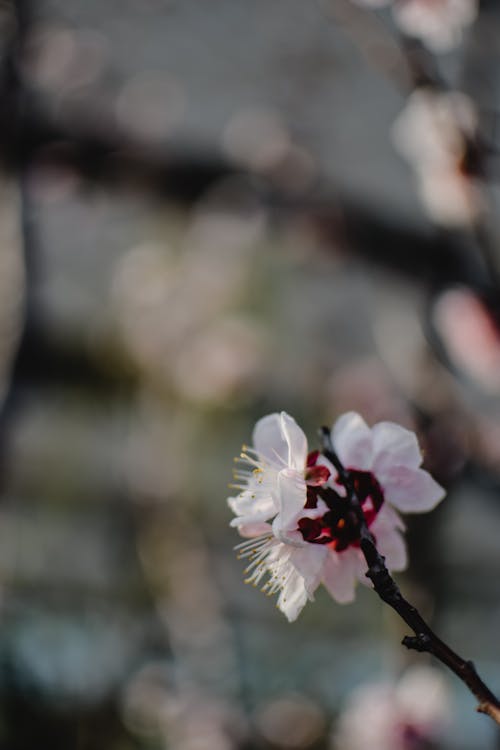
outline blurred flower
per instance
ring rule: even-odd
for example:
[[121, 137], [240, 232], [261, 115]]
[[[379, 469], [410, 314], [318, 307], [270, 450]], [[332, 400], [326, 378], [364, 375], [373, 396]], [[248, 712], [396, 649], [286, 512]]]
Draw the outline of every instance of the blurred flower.
[[388, 370], [381, 362], [379, 357], [369, 355], [347, 363], [341, 367], [337, 368], [333, 374], [326, 382], [324, 400], [329, 404], [335, 405], [337, 412], [348, 408], [364, 414], [368, 421], [373, 423], [385, 418], [412, 429], [414, 424], [408, 405], [389, 374]]
[[264, 355], [263, 332], [253, 320], [234, 316], [226, 316], [192, 336], [184, 345], [172, 367], [172, 379], [177, 391], [187, 398], [199, 403], [222, 403], [227, 400], [250, 395], [258, 385]]
[[431, 218], [439, 224], [452, 227], [472, 224], [478, 217], [481, 210], [482, 198], [479, 183], [459, 171], [436, 171], [425, 175], [420, 173], [419, 186], [420, 197]]
[[457, 226], [470, 224], [477, 219], [483, 208], [480, 184], [468, 168], [466, 162], [470, 142], [475, 138], [477, 127], [477, 115], [470, 99], [460, 92], [443, 93], [423, 88], [415, 90], [393, 126], [393, 138], [396, 148], [414, 169], [422, 202], [432, 218], [443, 225]]
[[184, 398], [202, 404], [231, 404], [235, 399], [251, 397], [260, 384], [267, 343], [267, 332], [253, 315], [238, 310], [251, 277], [253, 249], [263, 230], [263, 215], [249, 206], [226, 212], [213, 205], [198, 208], [185, 236], [186, 248], [182, 254], [176, 254], [175, 247], [153, 242], [145, 242], [125, 253], [119, 261], [113, 280], [111, 296], [114, 314], [124, 343], [133, 360], [146, 376], [159, 383], [171, 386]]
[[402, 30], [410, 36], [418, 38], [432, 50], [436, 52], [443, 52], [453, 47], [460, 42], [465, 28], [473, 23], [476, 17], [478, 9], [478, 0], [399, 0], [394, 5], [393, 10], [396, 21]]
[[40, 23], [35, 25], [28, 37], [22, 61], [22, 70], [36, 86], [47, 92], [60, 94], [76, 88], [92, 85], [101, 77], [105, 69], [109, 52], [109, 41], [102, 33], [88, 29], [72, 29], [68, 27]]
[[405, 108], [394, 125], [394, 140], [401, 153], [411, 162], [416, 165], [423, 162], [426, 167], [439, 168], [446, 168], [463, 157], [466, 147], [465, 138], [474, 136], [477, 126], [477, 115], [472, 102], [466, 95], [457, 91], [443, 93], [427, 88], [419, 88], [412, 93]]
[[[394, 0], [391, 5], [395, 21], [402, 31], [409, 36], [417, 38], [434, 52], [445, 52], [457, 45], [461, 40], [465, 28], [472, 24], [477, 16], [478, 8], [478, 0]], [[390, 4], [392, 0], [355, 0], [358, 4], [372, 8], [379, 8]]]
[[288, 748], [296, 750], [315, 746], [324, 734], [326, 724], [324, 715], [319, 706], [304, 695], [298, 694], [289, 694], [270, 700], [266, 700], [256, 711], [254, 718], [257, 729], [266, 741], [276, 748]]
[[439, 672], [427, 667], [416, 667], [408, 670], [397, 683], [382, 682], [363, 685], [352, 693], [340, 718], [333, 739], [333, 747], [340, 750], [425, 750], [441, 736], [447, 724], [449, 716], [449, 701], [446, 685]]
[[311, 154], [304, 148], [294, 143], [290, 133], [276, 112], [263, 109], [251, 109], [237, 113], [229, 122], [223, 135], [223, 147], [230, 157], [249, 169], [266, 175], [266, 178], [284, 190], [291, 192], [300, 192], [311, 187], [317, 175], [317, 166]]
[[179, 127], [182, 122], [186, 106], [186, 95], [181, 83], [174, 77], [165, 71], [147, 71], [135, 75], [125, 84], [116, 101], [116, 114], [118, 121], [125, 131], [146, 142], [163, 140]]
[[291, 144], [291, 138], [285, 126], [281, 121], [279, 115], [272, 110], [252, 109], [238, 112], [229, 122], [223, 134], [223, 147], [230, 157], [256, 171], [267, 171], [284, 157]]
[[454, 363], [486, 390], [492, 392], [500, 392], [500, 329], [482, 301], [470, 289], [449, 289], [442, 294], [435, 305], [433, 318], [437, 329], [445, 344], [447, 352]]
[[[320, 583], [324, 584], [334, 599], [341, 603], [353, 601], [357, 579], [368, 585], [365, 560], [359, 546], [360, 534], [359, 522], [353, 517], [345, 500], [347, 494], [333, 465], [318, 450], [308, 454], [306, 437], [294, 420], [284, 412], [266, 416], [257, 423], [254, 432], [254, 448], [247, 448], [240, 458], [248, 467], [236, 473], [240, 495], [227, 501], [237, 517], [231, 522], [248, 540], [239, 545], [240, 556], [250, 558], [247, 581], [256, 585], [269, 576], [262, 589], [270, 594], [279, 592], [278, 605], [290, 621], [294, 620]], [[422, 512], [431, 510], [443, 497], [444, 491], [420, 465], [422, 460], [415, 434], [391, 422], [381, 422], [370, 429], [358, 414], [351, 412], [339, 418], [331, 431], [332, 444], [354, 484], [366, 521], [390, 570], [403, 570], [406, 565], [406, 549], [401, 535], [404, 525], [397, 511]]]
[[244, 720], [235, 706], [228, 701], [188, 685], [175, 674], [171, 665], [163, 662], [153, 662], [144, 665], [132, 676], [123, 693], [121, 711], [126, 726], [139, 736], [154, 742], [154, 746], [182, 748], [186, 750], [231, 750], [239, 745], [243, 738], [246, 730]]

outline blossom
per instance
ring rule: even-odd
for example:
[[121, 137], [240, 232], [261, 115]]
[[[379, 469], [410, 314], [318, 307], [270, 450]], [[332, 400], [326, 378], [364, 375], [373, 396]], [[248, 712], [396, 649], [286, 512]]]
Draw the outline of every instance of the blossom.
[[397, 25], [408, 35], [418, 38], [428, 47], [435, 52], [443, 52], [450, 49], [460, 42], [465, 28], [473, 23], [476, 17], [478, 9], [478, 0], [399, 0], [392, 8]]
[[438, 53], [448, 51], [460, 43], [464, 30], [474, 22], [478, 11], [478, 0], [355, 0], [357, 4], [375, 9], [388, 5], [392, 5], [392, 11], [395, 22], [402, 31], [409, 36], [417, 38], [431, 50]]
[[452, 364], [456, 365], [470, 378], [486, 391], [493, 394], [500, 392], [500, 332], [498, 323], [482, 299], [471, 290], [457, 287], [444, 291], [436, 301], [433, 313], [433, 321], [444, 343]]
[[[243, 464], [243, 468], [235, 470], [234, 475], [236, 482], [233, 487], [240, 490], [238, 495], [227, 500], [236, 517], [230, 525], [237, 526], [242, 535], [252, 537], [261, 531], [266, 532], [270, 526], [266, 522], [277, 514], [279, 508], [278, 499], [278, 490], [281, 474], [286, 471], [287, 477], [306, 480], [310, 485], [327, 480], [330, 471], [325, 467], [314, 467], [307, 451], [307, 438], [294, 419], [286, 413], [266, 415], [258, 421], [253, 432], [253, 447], [243, 446], [243, 451], [237, 461]], [[311, 454], [314, 460], [316, 454]]]
[[441, 737], [449, 720], [450, 706], [448, 691], [444, 680], [438, 671], [427, 667], [413, 667], [406, 672], [398, 682], [384, 681], [361, 685], [351, 694], [338, 722], [333, 738], [333, 747], [343, 750], [422, 750], [434, 745]]
[[[283, 412], [266, 416], [257, 423], [253, 435], [254, 449], [246, 448], [240, 458], [248, 466], [236, 474], [241, 492], [227, 501], [237, 517], [231, 522], [247, 540], [238, 546], [241, 557], [249, 558], [247, 581], [257, 585], [263, 582], [263, 590], [271, 594], [278, 593], [278, 606], [291, 622], [296, 618], [307, 601], [313, 599], [314, 591], [322, 582], [334, 599], [341, 603], [353, 601], [357, 580], [368, 585], [365, 560], [360, 548], [360, 525], [349, 509], [346, 490], [334, 466], [318, 451], [308, 452], [306, 436], [290, 416]], [[370, 429], [358, 414], [350, 411], [338, 419], [331, 431], [332, 445], [354, 485], [365, 519], [389, 570], [402, 570], [407, 566], [406, 550], [402, 535], [404, 524], [398, 512], [423, 512], [431, 510], [443, 497], [444, 491], [421, 466], [422, 458], [415, 434], [391, 422], [380, 422]]]
[[438, 223], [448, 226], [470, 225], [478, 218], [484, 207], [480, 184], [467, 166], [467, 156], [470, 145], [475, 139], [477, 130], [477, 114], [470, 99], [461, 92], [439, 92], [426, 88], [419, 88], [412, 93], [404, 109], [395, 121], [392, 132], [394, 144], [403, 157], [409, 162], [415, 173], [420, 198], [429, 215]]

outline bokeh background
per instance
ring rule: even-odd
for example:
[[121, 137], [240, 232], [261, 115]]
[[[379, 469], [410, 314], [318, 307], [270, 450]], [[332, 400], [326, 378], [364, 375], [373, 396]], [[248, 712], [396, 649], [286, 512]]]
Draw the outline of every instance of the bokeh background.
[[[322, 592], [290, 626], [268, 597], [245, 585], [226, 501], [233, 462], [259, 416], [284, 408], [302, 424], [314, 446], [317, 427], [354, 408], [370, 423], [391, 419], [419, 432], [427, 467], [448, 489], [448, 497], [430, 517], [408, 518], [411, 569], [397, 581], [455, 650], [472, 660], [494, 690], [500, 691], [500, 401], [499, 266], [497, 122], [499, 99], [499, 7], [486, 1], [458, 47], [437, 57], [400, 36], [388, 11], [370, 11], [345, 0], [86, 0], [3, 1], [0, 6], [1, 66], [0, 374], [2, 398], [0, 417], [0, 749], [227, 750], [259, 748], [351, 750], [337, 729], [352, 690], [370, 681], [396, 681], [409, 666], [428, 662], [399, 646], [405, 627], [363, 586], [354, 604], [343, 608]], [[450, 228], [430, 219], [420, 203], [411, 169], [394, 148], [391, 130], [420, 74], [430, 86], [446, 85], [470, 95], [479, 115], [482, 186], [489, 204], [480, 221]], [[474, 713], [474, 699], [452, 676], [443, 675], [448, 704], [433, 744], [413, 736], [396, 749], [491, 750], [500, 745], [491, 721]]]

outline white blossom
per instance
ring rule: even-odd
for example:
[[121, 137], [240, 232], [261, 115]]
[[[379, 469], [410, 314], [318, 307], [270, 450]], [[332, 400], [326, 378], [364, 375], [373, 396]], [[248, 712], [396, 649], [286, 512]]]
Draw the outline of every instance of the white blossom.
[[[292, 418], [283, 412], [266, 416], [258, 422], [254, 431], [254, 448], [245, 450], [241, 457], [251, 467], [237, 473], [240, 493], [227, 501], [236, 516], [232, 523], [247, 540], [238, 546], [241, 557], [248, 558], [247, 580], [270, 594], [278, 593], [278, 606], [291, 622], [296, 618], [308, 599], [312, 600], [316, 589], [322, 582], [334, 599], [341, 603], [353, 601], [357, 581], [370, 584], [365, 574], [367, 566], [360, 548], [359, 524], [346, 510], [346, 493], [332, 464], [317, 451], [308, 454], [306, 436]], [[415, 434], [391, 422], [381, 422], [370, 429], [358, 414], [351, 412], [339, 418], [333, 427], [331, 435], [332, 444], [353, 482], [368, 526], [389, 570], [403, 570], [407, 564], [406, 550], [402, 535], [404, 524], [398, 512], [423, 512], [431, 510], [443, 497], [444, 491], [421, 466], [422, 459]]]
[[465, 28], [472, 24], [477, 16], [478, 6], [477, 0], [396, 0], [393, 6], [393, 14], [398, 25], [408, 35], [418, 38], [428, 47], [435, 52], [444, 52], [456, 46], [461, 40]]
[[266, 522], [277, 514], [277, 486], [280, 473], [286, 469], [300, 476], [304, 473], [307, 457], [307, 440], [302, 430], [288, 414], [282, 411], [281, 415], [271, 414], [258, 421], [253, 432], [253, 447], [245, 446], [238, 460], [244, 466], [234, 471], [235, 482], [234, 488], [241, 490], [236, 497], [229, 498], [228, 502], [236, 517], [232, 522], [232, 526], [237, 526], [243, 536], [254, 536], [257, 531], [268, 530]]
[[461, 42], [465, 29], [475, 21], [478, 11], [478, 0], [353, 0], [359, 5], [373, 9], [381, 8], [387, 5], [391, 5], [394, 19], [398, 27], [407, 35], [418, 39], [435, 53], [447, 52]]

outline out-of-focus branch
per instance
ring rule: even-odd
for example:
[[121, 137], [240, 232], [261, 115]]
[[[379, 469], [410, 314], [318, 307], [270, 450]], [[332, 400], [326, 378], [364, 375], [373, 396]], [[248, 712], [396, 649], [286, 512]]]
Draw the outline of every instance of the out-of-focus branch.
[[27, 90], [21, 80], [18, 88], [13, 89], [4, 85], [0, 90], [0, 160], [7, 171], [17, 173], [25, 167], [38, 163], [70, 169], [89, 182], [119, 188], [133, 187], [160, 197], [190, 203], [197, 198], [211, 185], [218, 180], [236, 174], [239, 170], [221, 158], [191, 151], [150, 149], [135, 143], [121, 133], [110, 123], [106, 129], [76, 120], [63, 121], [54, 119], [36, 92]]
[[[190, 205], [221, 179], [238, 176], [244, 179], [271, 211], [276, 210], [283, 216], [304, 218], [320, 233], [326, 244], [338, 245], [344, 239], [344, 249], [360, 254], [371, 262], [389, 266], [413, 279], [437, 285], [455, 282], [487, 287], [492, 281], [478, 258], [474, 259], [459, 233], [433, 234], [405, 226], [369, 209], [366, 205], [336, 193], [327, 186], [292, 198], [263, 177], [244, 170], [241, 166], [219, 155], [179, 147], [151, 148], [135, 142], [110, 122], [97, 124], [91, 117], [78, 118], [67, 113], [55, 118], [43, 97], [31, 88], [20, 71], [19, 60], [23, 53], [23, 39], [29, 26], [29, 4], [24, 0], [17, 4], [17, 31], [0, 79], [0, 162], [5, 169], [17, 175], [37, 164], [69, 169], [91, 184], [116, 189], [133, 188], [159, 198]], [[408, 42], [405, 47], [408, 64], [416, 79], [435, 80], [436, 73], [421, 45]]]
[[140, 147], [113, 129], [93, 129], [88, 125], [76, 123], [69, 125], [54, 121], [35, 96], [23, 96], [23, 103], [20, 107], [19, 91], [0, 89], [0, 102], [6, 102], [0, 109], [0, 157], [5, 168], [14, 173], [40, 161], [51, 166], [68, 168], [95, 185], [109, 185], [117, 189], [136, 188], [159, 198], [190, 205], [208, 189], [222, 179], [240, 176], [270, 209], [284, 216], [303, 217], [326, 244], [341, 245], [349, 252], [359, 253], [371, 262], [389, 266], [417, 280], [434, 283], [457, 282], [487, 285], [487, 277], [461, 245], [458, 237], [451, 233], [445, 238], [410, 227], [375, 212], [362, 203], [336, 193], [327, 188], [292, 198], [266, 182], [264, 178], [245, 171], [239, 166], [222, 157], [189, 151], [148, 150]]
[[[9, 381], [0, 410], [0, 481], [3, 481], [5, 456], [7, 448], [7, 438], [18, 392], [18, 378], [24, 367], [27, 352], [32, 348], [36, 315], [34, 290], [36, 274], [36, 258], [34, 225], [27, 187], [25, 169], [21, 168], [18, 173], [19, 193], [21, 250], [24, 274], [24, 302], [23, 319], [16, 352], [12, 364]], [[27, 26], [28, 6], [26, 0], [19, 0], [15, 5], [15, 23], [9, 52], [4, 62], [1, 79], [6, 102], [16, 100], [16, 110], [22, 111], [24, 104], [24, 92], [20, 82], [18, 66], [19, 53]]]
[[414, 633], [414, 636], [405, 636], [402, 642], [407, 648], [431, 654], [452, 671], [469, 689], [479, 702], [477, 710], [490, 716], [500, 726], [500, 702], [479, 676], [472, 662], [463, 659], [438, 637], [426, 622], [415, 607], [406, 600], [385, 565], [385, 559], [377, 550], [374, 539], [368, 528], [364, 514], [348, 470], [344, 467], [333, 448], [328, 428], [322, 428], [320, 432], [323, 453], [335, 467], [340, 481], [346, 490], [350, 508], [355, 515], [360, 531], [360, 546], [368, 566], [367, 577], [371, 579], [376, 592], [383, 601], [393, 608]]

